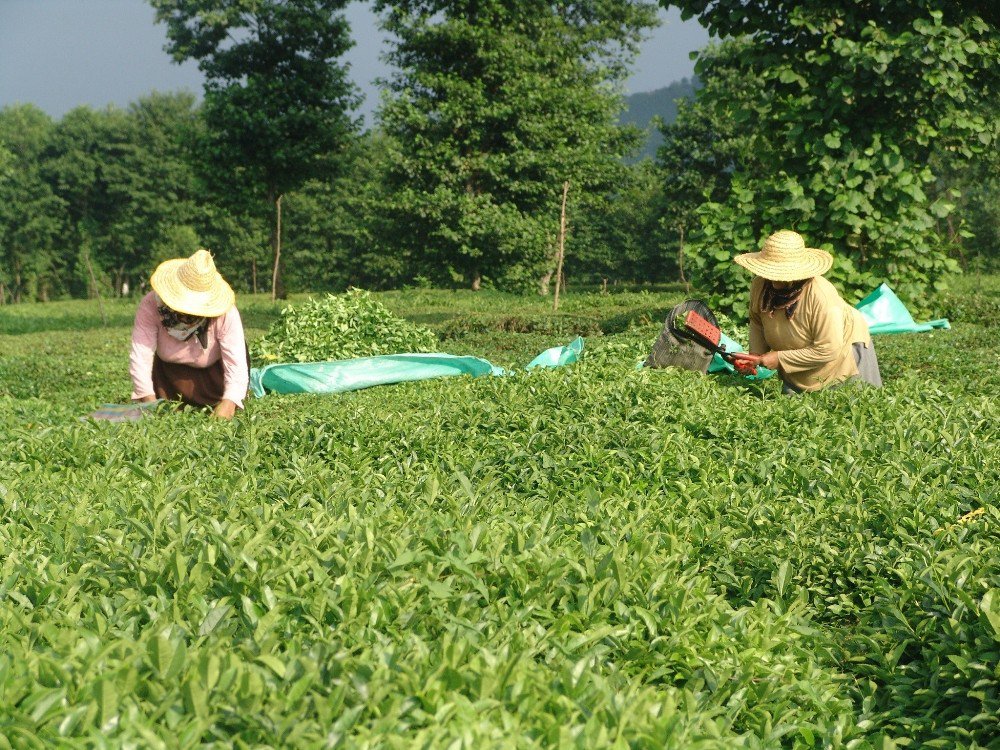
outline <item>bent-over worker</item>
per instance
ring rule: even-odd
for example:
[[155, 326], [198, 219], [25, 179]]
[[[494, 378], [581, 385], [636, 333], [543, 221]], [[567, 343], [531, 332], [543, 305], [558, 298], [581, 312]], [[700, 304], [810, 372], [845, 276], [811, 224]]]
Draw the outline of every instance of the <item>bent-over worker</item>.
[[754, 274], [751, 284], [749, 314], [749, 350], [754, 362], [779, 372], [785, 393], [812, 391], [849, 381], [858, 381], [881, 387], [882, 383], [878, 362], [867, 324], [860, 312], [845, 302], [831, 283], [822, 276], [832, 267], [833, 257], [824, 250], [806, 247], [803, 238], [797, 232], [782, 230], [769, 235], [760, 252], [740, 254], [734, 261]]
[[130, 373], [133, 384], [132, 400], [147, 403], [158, 399], [179, 399], [189, 405], [211, 407], [216, 418], [231, 419], [237, 408], [242, 408], [249, 384], [249, 363], [244, 331], [233, 290], [217, 271], [210, 253], [202, 248], [188, 258], [171, 259], [160, 264], [149, 279], [153, 291], [143, 297], [138, 308], [132, 333]]

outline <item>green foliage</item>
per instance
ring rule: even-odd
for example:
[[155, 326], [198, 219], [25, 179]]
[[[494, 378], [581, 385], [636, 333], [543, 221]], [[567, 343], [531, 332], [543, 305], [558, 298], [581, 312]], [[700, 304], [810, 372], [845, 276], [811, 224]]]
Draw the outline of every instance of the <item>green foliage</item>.
[[56, 124], [47, 140], [41, 163], [44, 177], [64, 206], [64, 229], [59, 240], [74, 251], [66, 277], [70, 292], [80, 296], [93, 296], [97, 290], [91, 289], [90, 272], [82, 260], [89, 256], [97, 274], [114, 267], [116, 260], [125, 255], [133, 239], [123, 227], [128, 220], [130, 202], [120, 200], [121, 193], [128, 190], [120, 181], [130, 179], [130, 170], [121, 169], [135, 147], [127, 112], [111, 106], [102, 111], [78, 106], [69, 112]]
[[265, 335], [256, 341], [251, 349], [252, 357], [262, 363], [324, 361], [386, 354], [435, 351], [437, 339], [432, 332], [395, 316], [368, 291], [353, 289], [342, 295], [330, 295], [289, 306], [282, 310], [280, 318]]
[[[947, 152], [936, 156], [933, 167], [938, 179], [933, 191], [944, 204], [953, 207], [953, 211], [937, 221], [939, 231], [955, 246], [958, 259], [964, 271], [976, 274], [1000, 267], [1000, 154], [995, 149], [970, 162], [954, 158]], [[992, 122], [992, 139], [997, 139], [1000, 134], [1000, 92], [997, 91], [988, 115]]]
[[399, 39], [389, 58], [397, 69], [379, 117], [395, 148], [389, 174], [389, 245], [409, 258], [409, 274], [426, 276], [441, 284], [492, 282], [503, 288], [534, 289], [545, 272], [552, 272], [563, 182], [571, 182], [571, 216], [599, 207], [624, 174], [622, 159], [637, 143], [637, 131], [620, 128], [616, 119], [621, 106], [619, 86], [642, 30], [656, 22], [651, 4], [643, 2], [526, 3], [503, 0], [446, 3], [422, 1], [401, 3], [379, 2], [386, 29]]
[[288, 197], [284, 204], [284, 221], [294, 242], [289, 246], [292, 260], [286, 267], [286, 279], [293, 288], [315, 291], [342, 291], [348, 287], [381, 288], [396, 286], [412, 276], [408, 256], [392, 251], [385, 213], [387, 199], [384, 182], [393, 156], [384, 135], [376, 129], [355, 140], [343, 160], [343, 168], [336, 176], [310, 182]]
[[[739, 98], [734, 117], [749, 130], [755, 152], [768, 156], [766, 163], [736, 164], [731, 192], [699, 209], [700, 226], [706, 231], [693, 250], [695, 258], [702, 259], [698, 281], [710, 284], [721, 300], [733, 301], [732, 275], [718, 276], [711, 258], [724, 248], [734, 252], [756, 250], [763, 236], [778, 228], [796, 229], [816, 246], [828, 246], [840, 260], [841, 281], [867, 287], [872, 279], [888, 279], [908, 302], [943, 284], [946, 276], [958, 268], [950, 256], [952, 236], [939, 234], [937, 222], [955, 209], [947, 194], [934, 194], [935, 176], [929, 165], [935, 154], [947, 153], [957, 160], [973, 160], [993, 142], [984, 104], [995, 100], [1000, 41], [995, 5], [936, 0], [913, 3], [873, 3], [767, 0], [748, 11], [740, 0], [673, 2], [721, 36], [748, 38], [738, 63], [762, 80], [763, 95]], [[704, 69], [698, 68], [711, 107], [726, 107], [727, 88], [714, 91]]]
[[3, 301], [18, 302], [53, 297], [62, 291], [64, 283], [58, 269], [68, 260], [59, 253], [59, 238], [65, 229], [65, 204], [54, 192], [42, 173], [40, 158], [55, 126], [51, 119], [36, 107], [29, 105], [0, 108], [0, 148], [7, 156], [0, 174], [0, 280], [4, 287]]
[[[661, 128], [664, 142], [657, 152], [657, 162], [663, 181], [659, 217], [662, 230], [677, 248], [677, 270], [685, 280], [693, 279], [698, 286], [713, 291], [715, 305], [728, 309], [739, 309], [735, 290], [740, 289], [738, 276], [727, 264], [712, 262], [731, 239], [740, 235], [729, 222], [705, 222], [704, 237], [700, 239], [701, 217], [712, 206], [730, 197], [735, 171], [761, 169], [769, 160], [766, 151], [734, 114], [753, 100], [769, 95], [759, 75], [754, 75], [742, 61], [747, 52], [747, 40], [730, 40], [718, 45], [711, 45], [700, 53], [699, 64], [706, 91], [694, 100], [681, 103], [676, 120]], [[734, 220], [750, 221], [751, 217], [737, 214]], [[693, 235], [696, 241], [692, 248], [687, 245]], [[723, 236], [713, 238], [714, 231]]]
[[[986, 747], [995, 744], [1000, 572], [1000, 430], [995, 397], [1000, 378], [993, 367], [998, 279], [985, 278], [962, 292], [978, 317], [945, 332], [876, 339], [887, 387], [784, 398], [773, 383], [635, 368], [680, 292], [566, 296], [567, 313], [597, 321], [605, 335], [589, 339], [583, 362], [563, 370], [407, 384], [333, 396], [253, 399], [234, 423], [217, 423], [196, 412], [165, 412], [132, 425], [79, 420], [102, 401], [125, 399], [130, 306], [114, 300], [105, 329], [93, 301], [0, 308], [0, 696], [0, 737], [14, 747], [66, 746], [483, 747], [791, 748]], [[541, 316], [546, 303], [504, 294], [415, 290], [377, 296], [387, 308], [438, 329], [474, 313]], [[496, 331], [449, 341], [520, 364], [539, 350], [537, 334]], [[273, 303], [240, 298], [252, 339], [279, 313]]]
[[[210, 225], [210, 208], [198, 203], [204, 199], [190, 163], [189, 139], [197, 135], [200, 121], [192, 94], [153, 94], [132, 104], [127, 110], [76, 108], [55, 123], [33, 107], [9, 107], [0, 112], [0, 143], [7, 142], [18, 156], [11, 170], [0, 178], [0, 231], [5, 239], [0, 271], [14, 300], [45, 299], [67, 295], [117, 294], [123, 281], [136, 288], [147, 279], [157, 260], [181, 255], [190, 242], [173, 245], [172, 239], [200, 231], [209, 242], [218, 235]], [[89, 257], [100, 288], [94, 291], [84, 257]]]
[[193, 165], [192, 143], [202, 136], [203, 125], [194, 95], [187, 93], [165, 94], [153, 93], [137, 101], [128, 107], [126, 130], [129, 146], [123, 156], [109, 163], [110, 191], [112, 200], [126, 209], [115, 221], [113, 231], [122, 236], [120, 248], [106, 267], [117, 270], [118, 282], [129, 279], [134, 287], [148, 278], [158, 261], [189, 255], [207, 243], [199, 238], [199, 231], [208, 223], [203, 189], [198, 183]]
[[[348, 114], [357, 104], [356, 92], [341, 58], [353, 44], [342, 12], [348, 0], [300, 0], [294, 3], [277, 0], [151, 0], [159, 21], [167, 24], [168, 48], [176, 60], [196, 59], [206, 77], [204, 112], [206, 130], [201, 148], [205, 178], [232, 193], [234, 205], [254, 199], [266, 202], [268, 211], [288, 192], [299, 188], [310, 179], [326, 176], [336, 165], [337, 158], [353, 135], [356, 126]], [[281, 243], [276, 214], [272, 244], [277, 264]]]
[[176, 60], [195, 59], [207, 79], [205, 113], [213, 157], [246, 187], [261, 186], [267, 194], [280, 195], [329, 168], [329, 157], [339, 151], [352, 127], [345, 113], [354, 105], [355, 93], [342, 64], [335, 63], [352, 46], [342, 11], [346, 3], [341, 0], [316, 0], [293, 3], [258, 0], [237, 3], [230, 0], [152, 0], [159, 21], [167, 24], [170, 51]]
[[569, 216], [564, 274], [576, 284], [585, 283], [596, 284], [607, 279], [654, 282], [673, 280], [677, 277], [677, 265], [667, 248], [673, 248], [672, 238], [664, 231], [661, 218], [668, 205], [664, 196], [660, 175], [651, 162], [646, 160], [633, 166], [622, 176], [618, 186], [600, 201], [592, 200], [586, 208], [581, 202], [572, 203], [573, 214]]

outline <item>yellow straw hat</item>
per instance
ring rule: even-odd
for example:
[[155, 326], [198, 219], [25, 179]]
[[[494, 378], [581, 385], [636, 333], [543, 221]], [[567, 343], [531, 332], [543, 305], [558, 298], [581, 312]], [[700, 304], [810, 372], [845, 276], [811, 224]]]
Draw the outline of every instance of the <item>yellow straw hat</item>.
[[200, 249], [189, 258], [182, 258], [165, 261], [158, 266], [151, 277], [150, 284], [163, 303], [176, 312], [202, 317], [218, 317], [228, 311], [235, 303], [235, 295], [232, 289], [217, 271], [211, 255], [206, 249]]
[[833, 259], [829, 252], [819, 249], [807, 248], [801, 235], [791, 230], [781, 230], [772, 234], [766, 239], [761, 252], [740, 254], [735, 257], [734, 261], [758, 276], [773, 281], [794, 281], [823, 275], [830, 269]]

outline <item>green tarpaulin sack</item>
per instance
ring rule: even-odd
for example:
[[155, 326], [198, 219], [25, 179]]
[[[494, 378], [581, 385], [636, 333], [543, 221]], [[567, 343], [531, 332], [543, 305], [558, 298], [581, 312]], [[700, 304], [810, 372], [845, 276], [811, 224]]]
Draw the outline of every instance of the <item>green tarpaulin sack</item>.
[[887, 284], [883, 283], [856, 306], [868, 323], [871, 334], [881, 334], [923, 332], [935, 329], [949, 329], [950, 325], [947, 319], [939, 319], [920, 324], [916, 323], [907, 309]]
[[[505, 374], [504, 370], [481, 358], [437, 353], [404, 353], [335, 361], [275, 364], [250, 370], [250, 389], [257, 398], [269, 393], [286, 394], [304, 393], [331, 394], [352, 391], [374, 386], [463, 375], [480, 376]], [[526, 369], [563, 366], [577, 361], [583, 348], [583, 338], [578, 338], [566, 346], [550, 348], [539, 355], [527, 365]]]

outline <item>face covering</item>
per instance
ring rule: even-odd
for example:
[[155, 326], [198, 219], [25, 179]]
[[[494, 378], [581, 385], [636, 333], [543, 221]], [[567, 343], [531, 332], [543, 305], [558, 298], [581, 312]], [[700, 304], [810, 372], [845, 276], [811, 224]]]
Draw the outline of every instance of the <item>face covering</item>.
[[178, 313], [165, 305], [157, 298], [157, 309], [162, 324], [170, 336], [180, 341], [185, 341], [200, 330], [207, 322], [207, 318], [202, 317], [189, 321], [182, 321]]
[[201, 326], [204, 322], [204, 317], [197, 322], [189, 326], [180, 326], [170, 327], [166, 329], [168, 335], [180, 341], [184, 341], [191, 337]]

